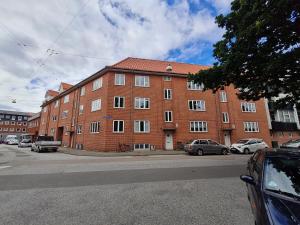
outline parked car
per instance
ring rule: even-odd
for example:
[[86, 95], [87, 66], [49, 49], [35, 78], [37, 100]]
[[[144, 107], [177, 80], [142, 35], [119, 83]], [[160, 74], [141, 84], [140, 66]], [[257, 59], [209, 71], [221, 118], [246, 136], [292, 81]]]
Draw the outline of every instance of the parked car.
[[300, 225], [300, 152], [292, 149], [287, 150], [277, 149], [270, 151], [263, 149], [264, 150], [259, 150], [249, 159], [247, 169], [247, 175], [241, 175], [241, 179], [246, 183], [249, 200], [255, 220], [256, 225]]
[[13, 138], [9, 138], [11, 139], [8, 139], [6, 144], [11, 145], [18, 145], [19, 143], [18, 139]]
[[31, 147], [32, 146], [32, 142], [31, 139], [23, 139], [23, 140], [19, 142], [18, 147], [20, 148], [27, 147]]
[[218, 143], [212, 140], [206, 139], [198, 139], [200, 140], [195, 140], [191, 141], [184, 146], [185, 151], [190, 154], [193, 155], [216, 154], [221, 154], [225, 155], [229, 153], [229, 148], [226, 146]]
[[231, 145], [230, 150], [232, 152], [242, 153], [247, 154], [252, 153], [260, 149], [267, 148], [268, 148], [268, 145], [261, 139], [250, 138], [248, 139], [242, 139], [238, 141], [238, 142]]
[[11, 139], [17, 139], [17, 136], [15, 135], [7, 135], [4, 140], [3, 142], [4, 144], [8, 144], [8, 141]]
[[287, 142], [282, 144], [280, 147], [283, 148], [300, 148], [300, 139], [296, 140], [291, 140]]
[[52, 136], [38, 136], [35, 142], [33, 142], [31, 147], [31, 151], [41, 152], [44, 151], [48, 151], [50, 150], [56, 152], [58, 148], [61, 144], [61, 142], [59, 141], [54, 141], [54, 137]]

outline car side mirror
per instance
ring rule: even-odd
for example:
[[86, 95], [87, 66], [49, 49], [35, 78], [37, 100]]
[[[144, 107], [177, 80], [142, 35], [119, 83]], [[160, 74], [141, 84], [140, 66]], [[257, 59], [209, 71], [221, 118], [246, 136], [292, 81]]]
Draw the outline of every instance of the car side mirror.
[[253, 185], [255, 185], [255, 182], [253, 177], [248, 175], [242, 175], [241, 174], [240, 179], [246, 183]]

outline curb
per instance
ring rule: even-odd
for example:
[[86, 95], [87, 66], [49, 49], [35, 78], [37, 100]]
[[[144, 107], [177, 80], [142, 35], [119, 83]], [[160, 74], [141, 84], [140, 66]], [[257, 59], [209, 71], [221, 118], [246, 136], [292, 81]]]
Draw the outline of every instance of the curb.
[[71, 155], [84, 156], [104, 157], [113, 157], [132, 156], [144, 156], [163, 155], [183, 155], [187, 154], [183, 151], [166, 151], [162, 150], [150, 151], [143, 151], [137, 152], [139, 151], [125, 152], [99, 152], [93, 151], [79, 150], [73, 149], [71, 150], [63, 148], [59, 148], [58, 152]]

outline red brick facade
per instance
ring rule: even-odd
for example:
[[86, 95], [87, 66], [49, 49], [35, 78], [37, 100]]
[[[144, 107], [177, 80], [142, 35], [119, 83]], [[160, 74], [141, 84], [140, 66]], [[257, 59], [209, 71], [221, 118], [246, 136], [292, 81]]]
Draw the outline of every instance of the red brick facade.
[[33, 140], [35, 140], [39, 133], [40, 121], [40, 113], [36, 113], [36, 114], [29, 118], [28, 121], [28, 133], [31, 135]]
[[[166, 71], [169, 62], [128, 58], [110, 67], [107, 67], [83, 81], [74, 86], [70, 86], [60, 94], [43, 104], [41, 114], [40, 134], [53, 135], [57, 140], [61, 140], [64, 146], [83, 148], [87, 150], [104, 151], [118, 151], [123, 144], [129, 148], [147, 148], [151, 146], [156, 149], [176, 149], [183, 143], [196, 138], [208, 138], [223, 143], [230, 144], [242, 138], [263, 138], [269, 145], [271, 142], [265, 107], [263, 100], [255, 102], [254, 112], [242, 112], [241, 101], [237, 97], [233, 87], [228, 87], [214, 94], [210, 91], [188, 90], [187, 77], [188, 72], [194, 73], [206, 67], [180, 63], [170, 63], [172, 70]], [[135, 104], [135, 97], [145, 98], [149, 100], [149, 109], [136, 109]], [[141, 87], [136, 85], [136, 76], [147, 76], [149, 80], [149, 87]], [[244, 122], [252, 122], [259, 123], [256, 132], [245, 132], [244, 127]], [[115, 120], [124, 121], [124, 131], [117, 133], [113, 132], [113, 124]], [[125, 108], [114, 108], [114, 96], [124, 97]], [[125, 74], [125, 85], [115, 85], [115, 74]], [[101, 109], [93, 112], [91, 109], [92, 101], [101, 99]], [[100, 121], [100, 128], [99, 133], [91, 133], [91, 123]], [[93, 91], [93, 82], [98, 78], [102, 79], [102, 87]], [[165, 122], [165, 111], [171, 111], [172, 122]], [[165, 99], [165, 89], [171, 89], [171, 99]], [[224, 123], [222, 112], [228, 113], [228, 123]], [[142, 129], [149, 126], [145, 133], [139, 133], [134, 129]], [[226, 99], [221, 102], [221, 92], [226, 93]], [[189, 102], [189, 100], [201, 100], [202, 107], [199, 106], [200, 102]], [[191, 110], [190, 107], [200, 107], [201, 110]], [[80, 89], [84, 87], [85, 91], [83, 96]], [[142, 122], [137, 126], [138, 120], [147, 122]], [[203, 128], [202, 132], [195, 132]], [[81, 132], [77, 131], [81, 126]], [[69, 100], [64, 103], [65, 98]], [[78, 112], [83, 108], [83, 112]], [[207, 123], [207, 129], [204, 128]]]

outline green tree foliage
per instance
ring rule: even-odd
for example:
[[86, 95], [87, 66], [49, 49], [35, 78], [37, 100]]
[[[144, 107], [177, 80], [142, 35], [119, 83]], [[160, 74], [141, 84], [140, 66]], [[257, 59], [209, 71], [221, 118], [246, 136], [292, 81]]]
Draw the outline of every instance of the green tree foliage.
[[217, 62], [209, 69], [190, 76], [190, 79], [198, 83], [203, 83], [206, 89], [213, 89], [214, 92], [224, 86], [232, 84], [241, 91], [238, 95], [241, 99], [252, 100], [257, 100], [263, 97], [269, 98], [281, 96], [276, 102], [283, 104], [300, 102], [300, 0], [234, 0], [231, 4], [231, 12], [226, 15], [220, 15], [216, 17], [216, 24], [226, 30], [221, 40], [214, 45], [214, 56]]

